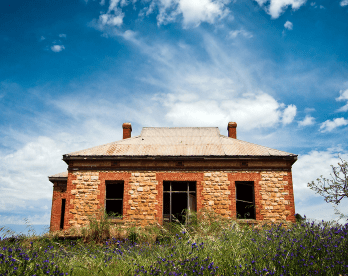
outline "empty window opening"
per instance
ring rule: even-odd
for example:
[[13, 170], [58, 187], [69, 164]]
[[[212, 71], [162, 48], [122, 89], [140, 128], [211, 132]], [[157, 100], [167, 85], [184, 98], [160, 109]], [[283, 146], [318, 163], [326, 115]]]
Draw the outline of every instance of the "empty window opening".
[[106, 212], [109, 216], [114, 217], [122, 217], [123, 213], [123, 203], [124, 185], [123, 181], [106, 181], [106, 197], [105, 204]]
[[192, 211], [196, 211], [196, 182], [171, 181], [163, 181], [163, 220], [166, 222], [170, 222], [178, 220], [182, 223], [185, 223], [187, 214], [184, 212], [187, 210]]
[[60, 225], [60, 229], [63, 229], [64, 227], [64, 219], [65, 209], [66, 199], [62, 199], [61, 210], [61, 216]]
[[239, 182], [235, 182], [236, 188], [236, 202], [237, 218], [240, 219], [256, 219], [255, 214], [254, 188], [254, 182], [252, 181], [237, 181]]

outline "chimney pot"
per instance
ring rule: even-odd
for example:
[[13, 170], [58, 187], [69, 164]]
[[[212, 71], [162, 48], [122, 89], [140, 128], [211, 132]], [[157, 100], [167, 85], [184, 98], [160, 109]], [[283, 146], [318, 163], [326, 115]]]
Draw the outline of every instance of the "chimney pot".
[[131, 123], [127, 122], [125, 124], [124, 122], [122, 126], [123, 130], [123, 139], [131, 138], [131, 136], [132, 128]]
[[236, 133], [237, 123], [235, 122], [229, 122], [227, 127], [228, 133], [228, 137], [232, 138], [237, 139], [237, 131]]

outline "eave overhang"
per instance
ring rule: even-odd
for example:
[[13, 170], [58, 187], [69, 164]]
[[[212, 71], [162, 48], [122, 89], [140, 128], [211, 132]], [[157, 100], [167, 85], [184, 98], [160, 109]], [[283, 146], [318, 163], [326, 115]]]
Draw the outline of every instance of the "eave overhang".
[[53, 183], [56, 181], [67, 181], [68, 178], [66, 177], [48, 177], [49, 181]]
[[153, 160], [151, 161], [158, 160], [173, 160], [180, 161], [189, 160], [193, 161], [196, 160], [198, 161], [225, 160], [281, 160], [292, 161], [292, 165], [297, 159], [298, 155], [294, 155], [296, 154], [278, 156], [272, 155], [267, 156], [263, 155], [259, 156], [253, 155], [242, 155], [214, 156], [208, 155], [210, 156], [157, 156], [159, 155], [153, 156], [148, 155], [138, 156], [128, 156], [130, 155], [125, 156], [97, 155], [90, 155], [86, 156], [80, 155], [71, 155], [65, 154], [67, 155], [63, 155], [63, 159], [68, 165], [70, 161], [83, 161], [81, 160], [90, 161], [107, 161], [135, 160], [133, 161], [140, 160]]

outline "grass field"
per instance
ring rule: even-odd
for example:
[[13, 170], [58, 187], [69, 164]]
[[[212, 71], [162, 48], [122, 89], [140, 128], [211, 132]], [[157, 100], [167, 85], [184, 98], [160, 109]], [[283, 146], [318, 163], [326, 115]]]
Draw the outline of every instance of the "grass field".
[[[162, 226], [153, 226], [146, 228], [139, 228], [132, 226], [125, 228], [116, 228], [109, 223], [106, 217], [99, 220], [91, 220], [90, 226], [73, 232], [65, 233], [66, 239], [59, 238], [58, 234], [32, 235], [12, 237], [5, 230], [0, 228], [0, 275], [140, 275], [348, 275], [348, 224], [343, 225], [326, 222], [317, 223], [304, 221], [290, 225], [266, 225], [255, 227], [246, 225], [242, 226], [235, 221], [222, 219], [211, 214], [192, 219], [189, 225], [175, 223]], [[81, 237], [76, 240], [68, 239], [72, 234]]]

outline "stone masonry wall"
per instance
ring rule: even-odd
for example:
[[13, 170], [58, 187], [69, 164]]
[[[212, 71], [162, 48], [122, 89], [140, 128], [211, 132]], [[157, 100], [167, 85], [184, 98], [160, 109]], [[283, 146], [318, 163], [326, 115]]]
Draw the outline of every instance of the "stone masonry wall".
[[[75, 179], [71, 180], [72, 185], [70, 203], [68, 216], [69, 214], [68, 226], [79, 226], [87, 224], [88, 220], [88, 216], [91, 216], [98, 213], [98, 210], [100, 207], [99, 201], [100, 197], [100, 187], [99, 172], [82, 171], [72, 172], [72, 175]], [[68, 180], [69, 183], [69, 177]]]
[[156, 223], [156, 218], [159, 214], [157, 206], [158, 204], [158, 182], [156, 179], [156, 173], [152, 172], [136, 172], [131, 174], [129, 182], [128, 194], [131, 198], [128, 200], [129, 208], [127, 211], [127, 217], [128, 221], [134, 222], [138, 225], [152, 224]]
[[202, 183], [202, 206], [207, 209], [212, 209], [216, 213], [224, 217], [232, 217], [232, 209], [231, 207], [232, 203], [230, 184], [231, 184], [228, 178], [228, 173], [224, 172], [205, 172]]
[[272, 172], [263, 171], [261, 174], [261, 180], [259, 183], [261, 189], [260, 190], [261, 201], [260, 202], [263, 208], [261, 210], [261, 214], [264, 220], [278, 221], [281, 220], [289, 220], [295, 222], [295, 212], [293, 190], [292, 179], [291, 172]]
[[[97, 215], [100, 209], [105, 207], [105, 183], [109, 180], [124, 180], [123, 217], [122, 221], [142, 225], [154, 223], [162, 223], [163, 203], [163, 181], [196, 181], [197, 210], [204, 208], [210, 209], [222, 216], [236, 218], [236, 206], [235, 181], [254, 181], [256, 220], [278, 221], [282, 220], [295, 221], [295, 212], [291, 172], [287, 171], [200, 171], [193, 172], [189, 171], [154, 171], [150, 172], [138, 171], [74, 171], [69, 173], [68, 179], [67, 190], [64, 195], [67, 200], [64, 229], [74, 226], [82, 226], [88, 223], [88, 216]], [[60, 212], [59, 208], [60, 200], [54, 200], [64, 194], [54, 193], [53, 197], [51, 230], [57, 230], [59, 225]]]

